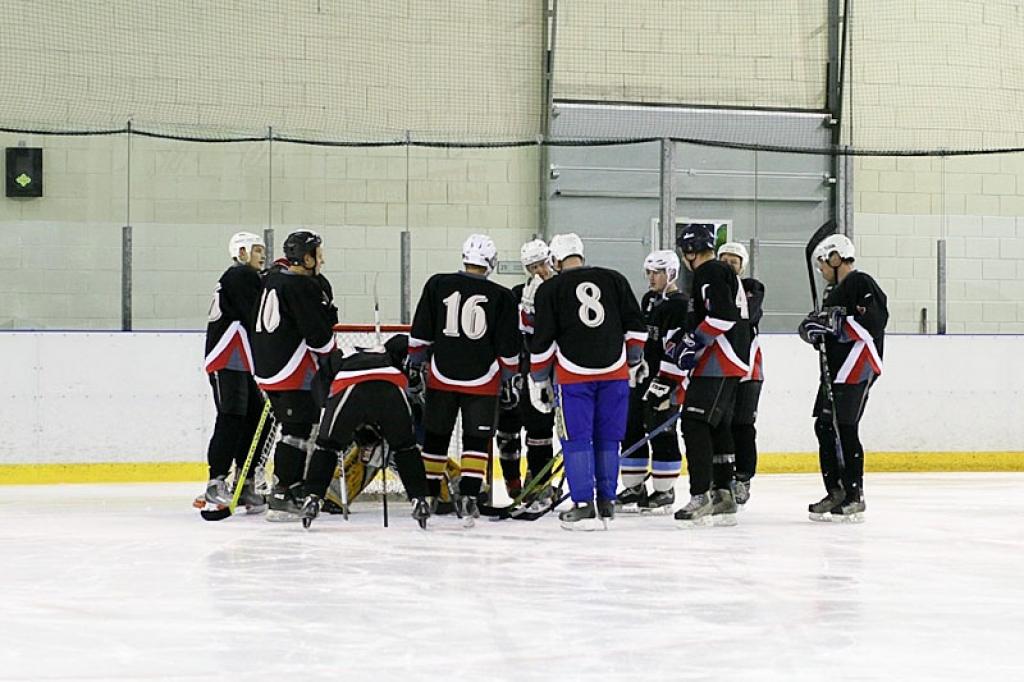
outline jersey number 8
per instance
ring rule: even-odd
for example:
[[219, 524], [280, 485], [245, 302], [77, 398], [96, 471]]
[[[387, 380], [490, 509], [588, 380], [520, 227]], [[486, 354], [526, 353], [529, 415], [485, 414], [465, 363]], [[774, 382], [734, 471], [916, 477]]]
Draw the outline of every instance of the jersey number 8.
[[591, 282], [582, 282], [576, 288], [576, 295], [580, 305], [578, 315], [583, 324], [591, 328], [599, 327], [605, 321], [605, 310], [600, 301], [602, 293], [599, 287]]
[[461, 292], [456, 291], [442, 301], [446, 308], [446, 322], [443, 332], [448, 337], [458, 337], [460, 333], [459, 327], [460, 319], [463, 334], [471, 340], [477, 340], [483, 337], [487, 331], [487, 323], [486, 312], [481, 306], [487, 302], [487, 296], [478, 294], [469, 296], [461, 307], [461, 315], [460, 312]]

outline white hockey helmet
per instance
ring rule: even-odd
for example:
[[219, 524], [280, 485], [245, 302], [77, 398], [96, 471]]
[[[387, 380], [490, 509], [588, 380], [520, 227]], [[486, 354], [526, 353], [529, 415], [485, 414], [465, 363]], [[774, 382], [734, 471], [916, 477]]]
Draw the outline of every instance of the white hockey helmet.
[[741, 266], [740, 273], [746, 272], [749, 260], [749, 255], [747, 249], [742, 243], [736, 242], [728, 242], [719, 247], [718, 252], [719, 259], [722, 254], [731, 254], [741, 259]]
[[550, 242], [550, 250], [551, 256], [557, 264], [570, 256], [574, 256], [584, 257], [584, 245], [582, 240], [576, 233], [556, 234]]
[[462, 248], [462, 262], [465, 264], [478, 266], [486, 268], [489, 275], [497, 265], [497, 249], [492, 239], [488, 236], [480, 234], [472, 234], [465, 241]]
[[537, 239], [522, 244], [520, 253], [522, 266], [526, 267], [542, 261], [549, 261], [551, 257], [551, 253], [549, 247], [543, 240]]
[[853, 260], [855, 257], [855, 248], [853, 242], [846, 235], [836, 234], [828, 237], [821, 242], [815, 249], [813, 253], [814, 260], [823, 262], [828, 260], [833, 252], [838, 254], [842, 260]]
[[251, 255], [253, 246], [261, 246], [265, 248], [265, 244], [262, 237], [252, 233], [246, 232], [240, 232], [233, 235], [229, 241], [229, 256], [233, 259], [238, 259], [240, 249], [245, 247], [247, 255]]
[[658, 250], [652, 252], [645, 258], [644, 265], [645, 271], [666, 271], [668, 278], [668, 284], [675, 282], [678, 278], [680, 267], [680, 262], [677, 254], [671, 250]]

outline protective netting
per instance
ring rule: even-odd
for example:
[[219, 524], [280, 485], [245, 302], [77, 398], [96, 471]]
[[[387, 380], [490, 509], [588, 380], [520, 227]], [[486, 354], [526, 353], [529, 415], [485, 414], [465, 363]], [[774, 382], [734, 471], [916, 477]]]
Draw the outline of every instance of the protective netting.
[[[1024, 149], [1024, 0], [643, 0], [549, 0], [550, 16], [542, 3], [469, 0], [256, 0], [213, 3], [115, 0], [0, 0], [0, 11], [11, 28], [0, 42], [0, 79], [6, 87], [0, 103], [0, 129], [56, 133], [124, 132], [129, 124], [136, 133], [202, 140], [273, 139], [319, 144], [525, 145], [544, 139], [553, 144], [596, 144], [668, 137], [688, 142], [822, 153], [951, 155]], [[545, 130], [546, 63], [553, 65], [551, 94], [556, 102], [646, 105], [634, 113], [611, 108], [597, 112], [590, 129]], [[840, 147], [835, 149], [828, 122], [830, 54], [841, 46], [845, 65]], [[821, 134], [809, 134], [772, 114], [778, 110], [817, 116]]]

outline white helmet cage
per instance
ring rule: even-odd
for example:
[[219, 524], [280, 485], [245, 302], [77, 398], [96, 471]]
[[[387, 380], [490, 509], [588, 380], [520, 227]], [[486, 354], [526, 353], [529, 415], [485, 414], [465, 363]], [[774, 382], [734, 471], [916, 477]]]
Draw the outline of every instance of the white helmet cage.
[[645, 258], [644, 265], [645, 271], [666, 271], [668, 278], [668, 286], [677, 281], [680, 270], [680, 263], [678, 255], [674, 251], [668, 250], [658, 250], [652, 252]]
[[730, 254], [741, 258], [741, 266], [740, 275], [747, 270], [749, 259], [749, 255], [747, 249], [742, 243], [736, 242], [728, 242], [719, 247], [718, 254], [719, 258], [724, 254]]
[[574, 256], [584, 257], [584, 247], [582, 239], [576, 233], [556, 234], [550, 242], [550, 250], [551, 256], [557, 264], [570, 256]]
[[489, 236], [480, 234], [472, 234], [465, 241], [462, 248], [462, 263], [486, 268], [488, 276], [495, 269], [497, 262], [497, 250], [493, 241]]
[[832, 253], [838, 253], [841, 259], [846, 260], [851, 260], [855, 258], [855, 248], [853, 243], [849, 238], [844, 235], [836, 234], [828, 237], [821, 242], [816, 248], [813, 254], [814, 260], [823, 262], [828, 261]]
[[524, 268], [536, 263], [543, 261], [550, 261], [551, 257], [551, 253], [549, 247], [543, 240], [536, 239], [523, 244], [520, 252], [521, 262]]
[[252, 248], [257, 245], [265, 248], [265, 244], [261, 236], [247, 232], [240, 232], [233, 235], [229, 241], [229, 257], [233, 259], [238, 259], [240, 249], [245, 247], [247, 255], [251, 255]]

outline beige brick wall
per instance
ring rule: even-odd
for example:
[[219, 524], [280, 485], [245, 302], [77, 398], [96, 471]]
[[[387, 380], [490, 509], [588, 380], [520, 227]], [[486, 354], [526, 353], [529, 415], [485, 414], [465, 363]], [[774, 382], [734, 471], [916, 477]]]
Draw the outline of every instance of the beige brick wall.
[[1024, 333], [1024, 293], [1016, 281], [1024, 275], [1024, 155], [1006, 154], [940, 158], [863, 158], [855, 160], [855, 231], [860, 267], [876, 275], [890, 297], [893, 331], [919, 331], [922, 308], [927, 308], [928, 330], [934, 332], [936, 319], [937, 239], [947, 239], [947, 328], [949, 332], [998, 333]]
[[[537, 231], [537, 153], [535, 149], [458, 150], [411, 148], [408, 161], [409, 203], [405, 201], [407, 160], [405, 148], [354, 149], [274, 144], [272, 177], [268, 143], [220, 144], [184, 143], [134, 137], [131, 144], [131, 221], [134, 232], [133, 312], [136, 328], [203, 328], [213, 284], [227, 264], [226, 241], [235, 231], [274, 228], [278, 251], [288, 231], [306, 226], [323, 233], [327, 247], [325, 272], [332, 281], [344, 319], [356, 322], [372, 320], [373, 286], [376, 277], [384, 321], [399, 321], [400, 232], [408, 225], [412, 235], [412, 282], [414, 299], [429, 273], [458, 268], [461, 243], [472, 231], [488, 232], [495, 240], [503, 259], [517, 259], [519, 245]], [[39, 199], [0, 200], [0, 230], [13, 258], [0, 272], [0, 288], [14, 295], [0, 298], [0, 328], [117, 328], [120, 323], [120, 245], [126, 210], [128, 144], [125, 136], [90, 138], [0, 136], [0, 147], [24, 143], [44, 147], [45, 196]], [[518, 277], [501, 277], [498, 281], [515, 284]]]
[[824, 107], [827, 26], [826, 3], [815, 0], [776, 0], [770, 3], [731, 0], [560, 0], [555, 65], [555, 97], [570, 99], [719, 105], [818, 108]]

